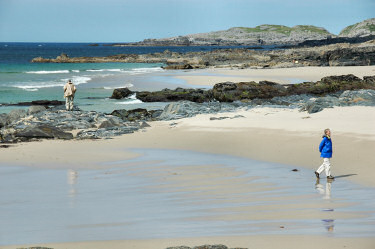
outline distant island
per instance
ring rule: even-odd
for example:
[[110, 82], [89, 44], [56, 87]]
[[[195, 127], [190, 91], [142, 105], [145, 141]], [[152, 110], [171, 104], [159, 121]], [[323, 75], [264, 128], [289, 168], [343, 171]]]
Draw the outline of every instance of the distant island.
[[140, 42], [124, 43], [119, 43], [111, 44], [111, 46], [248, 46], [271, 45], [295, 45], [310, 40], [321, 40], [339, 37], [359, 37], [371, 35], [375, 35], [375, 17], [349, 26], [343, 29], [338, 36], [331, 33], [324, 28], [311, 25], [299, 25], [291, 27], [280, 25], [272, 25], [266, 24], [253, 27], [234, 27], [227, 30], [204, 33], [193, 34], [168, 38], [154, 39], [146, 39]]

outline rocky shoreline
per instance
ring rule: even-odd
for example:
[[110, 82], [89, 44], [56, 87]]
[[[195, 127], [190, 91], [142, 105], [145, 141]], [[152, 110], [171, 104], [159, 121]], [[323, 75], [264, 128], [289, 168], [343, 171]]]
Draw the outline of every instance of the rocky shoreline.
[[[5, 144], [46, 139], [61, 139], [65, 140], [76, 139], [106, 139], [144, 129], [151, 126], [146, 122], [175, 120], [181, 118], [192, 117], [199, 114], [214, 114], [222, 112], [233, 112], [241, 109], [246, 110], [261, 106], [267, 106], [296, 109], [310, 113], [315, 113], [327, 108], [338, 106], [375, 106], [375, 76], [368, 76], [361, 79], [353, 75], [326, 77], [317, 82], [309, 82], [291, 85], [281, 85], [273, 82], [263, 81], [259, 83], [252, 82], [230, 83], [218, 83], [210, 90], [178, 88], [174, 90], [167, 89], [155, 92], [135, 92], [136, 96], [145, 101], [162, 101], [171, 102], [162, 110], [148, 110], [139, 108], [132, 110], [115, 110], [109, 114], [92, 111], [83, 111], [76, 107], [72, 112], [66, 111], [63, 105], [53, 106], [31, 105], [27, 111], [20, 109], [14, 110], [7, 114], [0, 114], [0, 142]], [[127, 89], [115, 89], [112, 96], [118, 99], [125, 98], [134, 93]]]
[[353, 44], [347, 43], [343, 43], [312, 47], [298, 47], [282, 49], [269, 50], [249, 49], [245, 48], [237, 49], [220, 49], [209, 51], [179, 53], [166, 50], [161, 53], [139, 54], [121, 54], [103, 57], [71, 57], [63, 53], [55, 58], [45, 58], [39, 57], [32, 59], [32, 63], [97, 63], [110, 62], [133, 63], [162, 63], [166, 64], [165, 69], [194, 69], [212, 67], [263, 68], [280, 68], [310, 66], [360, 66], [375, 65], [375, 40], [371, 40], [360, 43]]

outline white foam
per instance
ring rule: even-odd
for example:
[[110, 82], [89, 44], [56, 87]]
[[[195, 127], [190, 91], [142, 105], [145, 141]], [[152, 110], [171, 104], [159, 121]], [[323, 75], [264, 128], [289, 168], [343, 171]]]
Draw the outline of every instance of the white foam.
[[55, 84], [48, 83], [50, 84], [44, 84], [42, 83], [38, 85], [14, 85], [14, 87], [22, 89], [28, 91], [38, 91], [38, 89], [43, 88], [55, 87], [60, 86], [62, 87], [64, 85], [60, 83], [53, 83]]
[[[91, 80], [93, 78], [91, 78], [87, 76], [73, 76], [71, 79], [72, 81], [75, 85], [84, 84]], [[61, 81], [65, 82], [65, 83], [70, 79], [61, 79]]]
[[58, 74], [65, 73], [69, 73], [69, 70], [57, 70], [53, 71], [28, 71], [25, 73], [34, 74]]
[[143, 103], [142, 101], [136, 98], [136, 94], [131, 95], [128, 99], [127, 97], [126, 101], [120, 102], [115, 103], [117, 104], [138, 104]]
[[81, 71], [79, 70], [72, 70], [72, 72], [79, 73]]
[[124, 70], [120, 69], [89, 69], [85, 71], [92, 72], [107, 72], [105, 71], [112, 72], [121, 72]]
[[129, 88], [135, 86], [131, 83], [128, 83], [123, 86], [119, 87], [103, 87], [104, 89], [109, 90], [115, 89], [118, 88]]
[[160, 72], [164, 70], [164, 69], [156, 67], [157, 68], [136, 68], [132, 69], [129, 71], [127, 71], [128, 74], [133, 75], [145, 74], [149, 73]]

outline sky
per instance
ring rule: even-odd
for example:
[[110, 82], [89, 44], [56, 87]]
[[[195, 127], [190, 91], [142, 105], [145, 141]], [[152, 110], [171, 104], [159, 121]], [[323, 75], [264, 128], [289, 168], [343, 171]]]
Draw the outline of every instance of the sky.
[[375, 0], [0, 0], [0, 42], [132, 42], [150, 38], [160, 38], [214, 31], [223, 30], [233, 27], [253, 27], [263, 24], [276, 24], [289, 26], [300, 25], [313, 25], [326, 28], [330, 33], [337, 34], [347, 26], [371, 18], [375, 18]]

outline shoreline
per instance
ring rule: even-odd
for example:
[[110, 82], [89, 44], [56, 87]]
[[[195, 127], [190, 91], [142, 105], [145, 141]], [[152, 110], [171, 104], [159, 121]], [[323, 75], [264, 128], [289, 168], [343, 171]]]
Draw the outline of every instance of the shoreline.
[[340, 66], [336, 67], [305, 67], [283, 68], [257, 69], [218, 68], [196, 69], [192, 71], [175, 71], [177, 75], [173, 77], [184, 80], [187, 84], [191, 85], [212, 86], [217, 83], [229, 81], [234, 83], [254, 81], [257, 82], [265, 80], [271, 81], [282, 84], [288, 84], [301, 83], [307, 81], [317, 81], [324, 77], [338, 75], [342, 75], [353, 74], [359, 78], [363, 78], [363, 76], [368, 76], [375, 75], [375, 66]]

